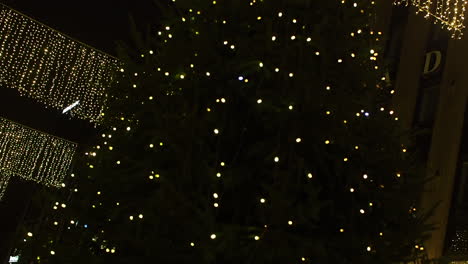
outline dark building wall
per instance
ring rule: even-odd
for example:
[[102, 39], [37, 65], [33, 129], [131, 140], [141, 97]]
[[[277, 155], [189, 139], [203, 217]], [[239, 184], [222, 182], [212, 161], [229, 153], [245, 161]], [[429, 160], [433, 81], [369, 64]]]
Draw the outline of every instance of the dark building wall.
[[[468, 75], [466, 71], [468, 67], [468, 41], [466, 37], [461, 40], [449, 39], [446, 33], [438, 29], [439, 25], [435, 25], [421, 15], [417, 15], [411, 12], [406, 26], [396, 79], [396, 85], [395, 108], [400, 119], [407, 129], [426, 129], [428, 133], [421, 145], [427, 155], [427, 178], [434, 178], [425, 187], [426, 191], [422, 198], [421, 209], [426, 211], [440, 201], [440, 203], [430, 221], [437, 225], [438, 229], [432, 233], [432, 238], [427, 242], [426, 247], [428, 253], [431, 258], [436, 258], [442, 256], [445, 242], [450, 208], [452, 207], [452, 196], [454, 183], [456, 176], [468, 88]], [[440, 70], [427, 75], [423, 74], [427, 53], [433, 51], [441, 52], [441, 63]]]

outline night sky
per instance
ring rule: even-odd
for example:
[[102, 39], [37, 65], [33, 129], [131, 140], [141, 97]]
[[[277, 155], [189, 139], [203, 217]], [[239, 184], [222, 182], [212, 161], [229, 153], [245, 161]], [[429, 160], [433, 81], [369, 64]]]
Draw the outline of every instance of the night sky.
[[157, 10], [152, 0], [81, 0], [77, 1], [63, 0], [0, 0], [3, 3], [43, 23], [68, 35], [78, 40], [111, 54], [115, 54], [115, 42], [118, 40], [130, 41], [129, 15], [131, 14], [135, 19], [140, 29], [144, 30], [146, 25], [156, 22], [158, 17]]

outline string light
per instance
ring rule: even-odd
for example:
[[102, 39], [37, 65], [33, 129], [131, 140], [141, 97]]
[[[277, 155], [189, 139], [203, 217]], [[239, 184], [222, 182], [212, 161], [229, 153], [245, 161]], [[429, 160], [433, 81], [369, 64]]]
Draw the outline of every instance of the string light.
[[459, 38], [459, 39], [463, 36], [464, 22], [465, 18], [464, 15], [466, 10], [467, 0], [419, 0], [415, 1], [409, 0], [394, 0], [394, 5], [401, 6], [407, 6], [411, 5], [417, 8], [417, 13], [423, 12], [425, 18], [434, 18], [434, 23], [440, 23], [443, 27], [452, 32], [452, 38]]
[[101, 113], [106, 99], [106, 90], [112, 84], [113, 75], [118, 69], [118, 60], [72, 39], [5, 6], [0, 4], [0, 48], [0, 81], [10, 88], [18, 90], [21, 96], [26, 96], [36, 100], [50, 107], [61, 110], [79, 100], [81, 104], [70, 111], [70, 115], [82, 119], [98, 122], [102, 117]]
[[40, 132], [0, 117], [0, 171], [2, 171], [2, 180], [0, 180], [0, 192], [3, 192], [9, 176], [4, 175], [18, 176], [24, 179], [41, 183], [47, 186], [61, 187], [65, 177], [69, 171], [72, 160], [76, 150], [76, 144], [57, 137]]

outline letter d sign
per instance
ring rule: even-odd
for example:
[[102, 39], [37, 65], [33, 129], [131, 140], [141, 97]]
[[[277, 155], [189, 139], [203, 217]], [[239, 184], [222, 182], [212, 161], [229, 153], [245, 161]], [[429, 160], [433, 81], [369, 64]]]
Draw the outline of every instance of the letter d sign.
[[[441, 64], [442, 55], [440, 51], [433, 51], [426, 53], [425, 62], [423, 73], [425, 75], [435, 72], [440, 66]], [[434, 60], [432, 59], [434, 56]]]

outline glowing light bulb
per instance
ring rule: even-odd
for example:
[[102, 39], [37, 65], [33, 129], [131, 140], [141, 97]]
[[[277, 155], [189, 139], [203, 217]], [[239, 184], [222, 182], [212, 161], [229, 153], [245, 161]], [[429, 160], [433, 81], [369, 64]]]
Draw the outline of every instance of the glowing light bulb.
[[210, 238], [214, 240], [215, 238], [216, 240], [216, 234], [211, 234]]

